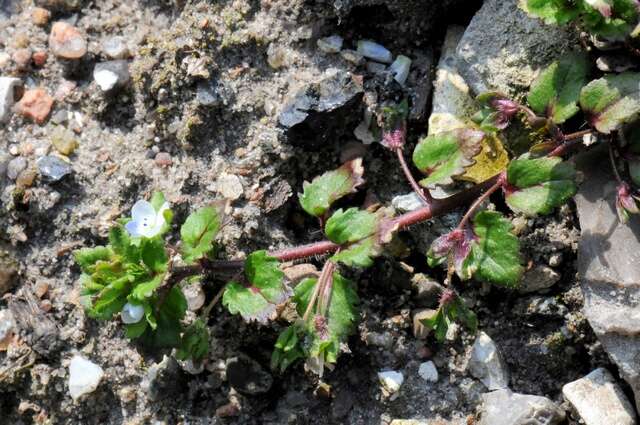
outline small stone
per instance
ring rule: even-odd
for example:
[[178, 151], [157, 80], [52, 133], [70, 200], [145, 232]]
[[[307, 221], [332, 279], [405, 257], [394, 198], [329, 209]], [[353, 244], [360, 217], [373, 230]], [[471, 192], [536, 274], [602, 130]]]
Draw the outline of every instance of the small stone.
[[317, 267], [310, 263], [303, 263], [301, 264], [296, 264], [283, 268], [283, 272], [287, 280], [290, 284], [292, 288], [299, 282], [308, 277], [319, 277], [319, 273]]
[[126, 42], [124, 38], [119, 36], [114, 36], [105, 40], [102, 44], [102, 50], [105, 55], [111, 59], [127, 59], [130, 55], [129, 49]]
[[49, 284], [46, 282], [39, 282], [35, 285], [34, 290], [34, 294], [39, 298], [41, 298], [45, 296], [49, 290]]
[[397, 210], [401, 212], [406, 212], [413, 211], [420, 208], [424, 206], [424, 202], [420, 198], [414, 191], [410, 193], [405, 195], [401, 195], [397, 196], [392, 199], [392, 206]]
[[40, 67], [44, 66], [47, 60], [48, 56], [47, 52], [45, 51], [37, 51], [33, 53], [32, 58], [33, 62], [36, 66]]
[[397, 371], [383, 371], [378, 373], [378, 378], [383, 387], [388, 393], [393, 394], [399, 391], [401, 386], [404, 381], [404, 377], [402, 373]]
[[221, 418], [234, 417], [239, 415], [240, 411], [239, 406], [235, 403], [230, 402], [217, 408], [215, 412], [216, 416]]
[[23, 48], [17, 50], [13, 53], [12, 58], [18, 69], [18, 70], [22, 71], [27, 70], [29, 66], [31, 61], [32, 53], [31, 49], [27, 48]]
[[23, 157], [19, 156], [9, 161], [7, 168], [7, 177], [11, 180], [15, 180], [21, 172], [27, 168], [27, 159]]
[[15, 332], [15, 322], [12, 314], [9, 309], [0, 310], [0, 351], [4, 351], [10, 343]]
[[0, 77], [0, 124], [5, 122], [9, 119], [11, 110], [14, 104], [15, 100], [16, 89], [21, 86], [21, 80], [17, 78], [7, 77]]
[[480, 332], [476, 339], [472, 348], [471, 357], [469, 361], [469, 370], [472, 375], [478, 379], [490, 390], [502, 389], [508, 387], [509, 381], [509, 375], [507, 367], [494, 341], [484, 332]]
[[166, 152], [158, 152], [155, 156], [154, 161], [157, 166], [162, 167], [169, 167], [174, 163], [170, 154]]
[[421, 273], [413, 275], [411, 282], [413, 291], [415, 294], [414, 299], [417, 305], [423, 307], [433, 307], [437, 306], [441, 294], [444, 289], [445, 288], [436, 281]]
[[[480, 409], [481, 417], [478, 425], [558, 425], [565, 422], [565, 412], [551, 400], [544, 397], [533, 395], [527, 395], [515, 393], [508, 389], [502, 389], [484, 394], [482, 396], [483, 403]], [[601, 422], [602, 425], [609, 422]]]
[[72, 172], [71, 166], [60, 158], [53, 155], [47, 155], [38, 159], [37, 164], [40, 174], [45, 178], [53, 182], [58, 181]]
[[222, 174], [218, 179], [217, 184], [218, 192], [225, 198], [231, 200], [236, 200], [243, 195], [244, 191], [241, 180], [238, 176], [231, 174]]
[[377, 62], [375, 62], [370, 61], [366, 63], [366, 67], [367, 71], [373, 74], [379, 74], [383, 73], [387, 70], [385, 65]]
[[408, 77], [410, 71], [412, 60], [406, 56], [400, 54], [395, 60], [389, 67], [389, 71], [394, 75], [394, 78], [399, 84], [404, 85]]
[[435, 365], [432, 361], [423, 362], [419, 367], [418, 373], [421, 378], [428, 382], [437, 382], [439, 378], [438, 372]]
[[635, 412], [629, 401], [610, 373], [602, 368], [598, 368], [586, 376], [565, 385], [562, 390], [564, 398], [573, 406], [586, 425], [601, 425], [605, 424], [626, 425], [636, 425]]
[[67, 156], [73, 153], [78, 146], [79, 145], [74, 133], [71, 131], [61, 126], [57, 126], [53, 131], [51, 137], [51, 142], [55, 149], [60, 153]]
[[389, 349], [393, 346], [393, 336], [387, 332], [383, 333], [375, 332], [369, 332], [366, 337], [366, 341], [367, 345], [375, 346], [384, 348]]
[[529, 293], [547, 290], [560, 280], [560, 275], [550, 267], [543, 265], [538, 265], [525, 273], [518, 289], [520, 293]]
[[87, 43], [85, 38], [77, 28], [65, 22], [59, 21], [53, 24], [49, 38], [49, 45], [54, 55], [63, 59], [80, 59], [87, 53]]
[[413, 333], [415, 338], [420, 339], [426, 339], [429, 334], [431, 333], [432, 329], [421, 322], [425, 320], [433, 318], [437, 314], [437, 310], [429, 309], [422, 309], [414, 313], [413, 320]]
[[323, 38], [317, 40], [317, 44], [318, 48], [324, 52], [329, 53], [337, 53], [341, 51], [343, 44], [343, 38], [338, 35], [335, 35]]
[[383, 46], [375, 42], [368, 40], [360, 40], [357, 44], [357, 51], [365, 57], [373, 60], [379, 62], [390, 64], [393, 60], [393, 56], [391, 52]]
[[196, 311], [200, 309], [204, 305], [206, 297], [200, 282], [193, 282], [183, 286], [182, 289], [184, 295], [187, 303], [188, 310], [192, 311]]
[[196, 100], [200, 105], [207, 106], [219, 106], [223, 104], [223, 98], [220, 92], [220, 87], [212, 80], [206, 80], [198, 83], [196, 89]]
[[184, 390], [184, 375], [180, 373], [180, 367], [174, 357], [164, 355], [162, 361], [151, 365], [141, 383], [140, 387], [151, 401], [157, 401], [163, 398], [176, 396]]
[[68, 383], [70, 396], [75, 400], [86, 394], [90, 393], [96, 390], [104, 374], [102, 368], [98, 365], [90, 361], [79, 355], [75, 355], [72, 359], [69, 366], [69, 379]]
[[22, 189], [28, 188], [32, 186], [37, 176], [35, 170], [31, 169], [25, 169], [17, 176], [16, 181], [16, 187]]
[[9, 291], [15, 286], [17, 282], [18, 268], [18, 264], [14, 258], [6, 252], [0, 251], [0, 295], [4, 295], [5, 293]]
[[273, 385], [273, 378], [259, 363], [245, 355], [234, 357], [226, 360], [226, 375], [230, 385], [239, 392], [245, 394], [254, 395], [267, 393]]
[[32, 21], [35, 25], [41, 26], [45, 26], [49, 21], [51, 14], [49, 10], [39, 7], [33, 8], [31, 13]]
[[32, 89], [26, 91], [21, 99], [16, 105], [16, 111], [25, 117], [39, 124], [43, 124], [46, 120], [50, 112], [54, 102], [53, 98], [42, 88], [38, 88]]
[[346, 49], [341, 51], [340, 50], [340, 54], [343, 59], [356, 65], [362, 65], [365, 61], [365, 59], [363, 55], [354, 50]]
[[288, 66], [291, 60], [290, 56], [290, 52], [288, 48], [276, 45], [276, 44], [272, 42], [267, 50], [267, 61], [270, 66], [274, 69], [278, 69], [283, 67]]
[[103, 92], [106, 92], [116, 88], [125, 86], [130, 80], [129, 66], [127, 61], [123, 60], [115, 60], [113, 61], [107, 61], [96, 64], [93, 71], [93, 78]]

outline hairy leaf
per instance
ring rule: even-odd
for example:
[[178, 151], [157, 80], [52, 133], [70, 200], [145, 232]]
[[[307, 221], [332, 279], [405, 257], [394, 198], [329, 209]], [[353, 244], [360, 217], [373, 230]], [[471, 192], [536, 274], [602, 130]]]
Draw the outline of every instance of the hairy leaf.
[[451, 131], [432, 135], [420, 141], [413, 152], [413, 163], [423, 172], [429, 176], [420, 182], [423, 187], [433, 188], [439, 184], [449, 184], [453, 182], [452, 177], [462, 175], [466, 168], [474, 163], [473, 159], [481, 150], [484, 133], [476, 130], [468, 129], [459, 129]]
[[327, 221], [325, 228], [325, 233], [330, 240], [335, 243], [340, 245], [351, 242], [356, 242], [373, 234], [377, 230], [380, 217], [374, 213], [356, 208], [350, 208], [347, 210], [337, 210]]
[[[332, 291], [326, 317], [315, 316], [308, 319], [305, 328], [308, 337], [303, 340], [302, 347], [308, 359], [307, 364], [312, 370], [321, 375], [324, 365], [335, 363], [341, 350], [340, 345], [345, 343], [348, 337], [354, 330], [358, 315], [357, 305], [359, 300], [352, 282], [344, 278], [339, 273], [333, 273]], [[307, 278], [296, 286], [294, 298], [296, 302], [298, 314], [303, 316], [317, 283], [317, 278]]]
[[156, 238], [152, 239], [146, 239], [141, 242], [141, 255], [143, 263], [153, 272], [158, 273], [162, 273], [166, 272], [168, 265], [168, 258], [164, 248], [164, 242], [159, 239]]
[[307, 182], [303, 183], [303, 193], [299, 195], [300, 204], [305, 211], [313, 216], [319, 217], [325, 214], [330, 208], [332, 203], [346, 195], [355, 192], [358, 187], [364, 183], [363, 176], [364, 170], [361, 157], [346, 163], [338, 169], [326, 173], [315, 178], [311, 183]]
[[530, 216], [540, 214], [548, 214], [555, 208], [563, 204], [575, 194], [577, 189], [575, 182], [575, 170], [573, 165], [556, 157], [547, 157], [531, 159], [526, 155], [519, 159], [511, 161], [507, 171], [507, 178], [509, 186], [505, 188], [506, 202], [513, 211], [520, 212]]
[[586, 85], [588, 72], [590, 67], [587, 55], [581, 52], [575, 52], [566, 55], [546, 68], [534, 82], [531, 87], [528, 97], [528, 102], [535, 113], [547, 115], [555, 124], [560, 124], [572, 117], [579, 111], [577, 104], [580, 97], [580, 90]]
[[488, 134], [482, 142], [482, 151], [474, 158], [475, 163], [466, 169], [464, 173], [458, 177], [459, 180], [470, 181], [474, 183], [480, 183], [485, 181], [505, 170], [509, 163], [509, 155], [500, 139], [494, 134]]
[[108, 247], [102, 246], [98, 246], [93, 248], [84, 248], [74, 251], [74, 258], [76, 262], [85, 273], [91, 273], [96, 262], [109, 260], [113, 256], [113, 251]]
[[579, 15], [580, 9], [575, 5], [575, 1], [571, 0], [520, 0], [521, 7], [528, 13], [542, 19], [549, 24], [556, 24], [563, 25], [576, 19]]
[[199, 361], [205, 358], [209, 351], [209, 331], [204, 321], [200, 319], [196, 319], [193, 323], [186, 328], [181, 338], [180, 344], [176, 353], [176, 358], [180, 360], [185, 360], [190, 359], [194, 361]]
[[109, 234], [109, 242], [111, 247], [115, 253], [122, 257], [123, 261], [130, 263], [139, 263], [141, 255], [139, 246], [133, 243], [127, 231], [120, 224], [111, 228]]
[[462, 323], [470, 332], [475, 333], [477, 330], [477, 318], [474, 312], [469, 309], [461, 298], [456, 294], [452, 300], [446, 304], [440, 306], [434, 315], [428, 318], [422, 320], [423, 325], [433, 330], [437, 340], [442, 343], [445, 340], [448, 328], [452, 322], [458, 321]]
[[476, 101], [481, 108], [471, 119], [480, 126], [480, 130], [488, 134], [494, 134], [501, 130], [506, 129], [510, 123], [512, 118], [517, 114], [520, 109], [520, 105], [516, 102], [510, 99], [503, 93], [493, 91], [482, 93], [476, 97]]
[[199, 209], [191, 214], [185, 221], [180, 230], [182, 243], [182, 257], [186, 263], [193, 263], [202, 258], [210, 254], [214, 249], [214, 240], [222, 224], [222, 216], [220, 210], [214, 206], [208, 206]]
[[142, 338], [145, 343], [152, 346], [160, 348], [168, 348], [179, 347], [181, 340], [181, 329], [182, 331], [181, 320], [183, 319], [187, 309], [187, 302], [180, 288], [174, 285], [169, 292], [162, 305], [157, 313], [157, 328], [154, 330], [148, 327]]
[[141, 302], [152, 296], [163, 281], [164, 275], [161, 274], [147, 280], [137, 283], [131, 292], [132, 299], [137, 300]]
[[271, 369], [283, 372], [294, 362], [299, 359], [304, 358], [305, 354], [300, 346], [300, 340], [298, 337], [298, 331], [297, 326], [293, 325], [286, 328], [279, 336], [275, 344], [271, 359]]
[[609, 75], [591, 82], [581, 90], [580, 104], [590, 123], [600, 132], [607, 134], [618, 129], [624, 124], [635, 120], [640, 113], [640, 73], [627, 72], [617, 75]]
[[279, 263], [277, 259], [268, 256], [266, 251], [257, 251], [249, 255], [245, 263], [245, 274], [247, 281], [246, 286], [233, 281], [227, 284], [222, 300], [224, 304], [232, 314], [240, 314], [247, 322], [254, 321], [265, 323], [274, 317], [277, 305], [286, 301], [291, 294], [291, 290], [284, 284], [284, 273], [279, 270]]

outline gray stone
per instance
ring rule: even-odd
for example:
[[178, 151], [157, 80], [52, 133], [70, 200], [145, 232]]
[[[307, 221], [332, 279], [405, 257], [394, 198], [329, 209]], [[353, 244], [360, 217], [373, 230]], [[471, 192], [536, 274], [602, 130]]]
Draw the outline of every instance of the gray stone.
[[357, 51], [365, 57], [378, 62], [390, 64], [393, 60], [393, 56], [391, 52], [383, 46], [373, 41], [367, 40], [360, 40], [357, 44]]
[[401, 212], [406, 212], [415, 210], [420, 208], [425, 204], [415, 192], [412, 192], [407, 194], [397, 196], [392, 199], [392, 206], [397, 210]]
[[297, 91], [284, 107], [278, 119], [279, 123], [284, 129], [288, 142], [295, 145], [304, 145], [308, 147], [319, 147], [334, 140], [348, 128], [355, 128], [361, 116], [363, 88], [354, 81], [350, 73], [335, 69], [328, 69], [319, 82], [311, 82], [301, 89]]
[[478, 379], [490, 390], [502, 389], [508, 387], [509, 381], [509, 374], [507, 366], [502, 357], [497, 346], [491, 338], [484, 332], [480, 331], [472, 348], [471, 357], [469, 361], [469, 372]]
[[518, 289], [519, 293], [529, 293], [547, 290], [559, 281], [560, 275], [550, 267], [542, 265], [538, 265], [525, 273]]
[[378, 372], [378, 378], [382, 386], [389, 394], [393, 394], [399, 391], [404, 381], [404, 375], [398, 371], [389, 370], [385, 371]]
[[328, 37], [322, 38], [317, 40], [317, 44], [318, 48], [324, 52], [329, 53], [337, 53], [341, 51], [343, 44], [343, 38], [338, 35], [333, 35]]
[[8, 178], [14, 181], [20, 173], [22, 171], [27, 168], [28, 163], [26, 158], [22, 157], [17, 157], [8, 162], [6, 174]]
[[601, 425], [605, 424], [626, 425], [636, 425], [636, 416], [632, 406], [609, 372], [602, 368], [598, 368], [583, 378], [564, 385], [562, 391], [564, 397], [574, 408], [586, 425]]
[[428, 307], [432, 308], [437, 306], [441, 294], [444, 289], [445, 288], [433, 279], [421, 273], [417, 273], [412, 278], [411, 283], [414, 294], [413, 298], [417, 306], [424, 307]]
[[640, 327], [640, 235], [640, 220], [634, 215], [626, 226], [618, 221], [615, 205], [616, 191], [616, 182], [608, 167], [602, 166], [602, 158], [608, 154], [605, 149], [596, 149], [588, 155], [583, 155], [578, 158], [578, 166], [584, 173], [585, 179], [575, 199], [582, 233], [578, 249], [578, 272], [584, 297], [584, 313], [606, 352], [618, 367], [621, 375], [629, 384], [635, 393], [636, 407], [640, 407]]
[[210, 78], [209, 80], [201, 81], [197, 84], [196, 93], [196, 100], [200, 105], [214, 107], [222, 106], [228, 104], [229, 100], [229, 93], [225, 86], [221, 84], [217, 81]]
[[435, 366], [435, 364], [431, 361], [420, 364], [418, 372], [419, 376], [425, 381], [433, 383], [438, 381], [439, 377], [438, 372]]
[[519, 96], [525, 93], [541, 68], [573, 49], [579, 49], [578, 38], [568, 26], [545, 25], [541, 20], [530, 17], [518, 7], [519, 0], [487, 0], [471, 21], [457, 49], [459, 58], [458, 69], [475, 94], [491, 90], [498, 90], [510, 96]]
[[357, 65], [362, 65], [365, 61], [365, 60], [364, 56], [354, 50], [346, 49], [340, 52], [341, 57], [347, 61]]
[[181, 372], [181, 369], [175, 358], [164, 355], [162, 361], [158, 363], [154, 363], [148, 370], [140, 385], [141, 389], [145, 392], [150, 401], [157, 401], [161, 399], [175, 395], [181, 391], [184, 383], [184, 376]]
[[465, 118], [470, 117], [475, 113], [477, 109], [469, 87], [457, 70], [457, 58], [456, 49], [464, 33], [464, 28], [459, 26], [452, 26], [448, 28], [439, 62], [437, 66], [432, 103], [432, 110], [429, 120], [428, 134], [434, 134], [466, 126]]
[[250, 395], [263, 394], [269, 391], [273, 383], [273, 378], [259, 363], [245, 355], [234, 357], [226, 360], [226, 375], [230, 385], [236, 390], [241, 393]]
[[125, 59], [129, 57], [130, 53], [126, 41], [123, 37], [118, 36], [114, 36], [105, 40], [102, 44], [102, 50], [105, 55], [111, 59]]
[[394, 78], [399, 84], [404, 85], [408, 77], [411, 68], [412, 60], [406, 56], [400, 54], [395, 60], [389, 67], [389, 71], [394, 75]]
[[527, 395], [515, 393], [508, 389], [503, 389], [487, 393], [482, 396], [483, 403], [480, 409], [481, 417], [478, 425], [556, 425], [564, 422], [565, 418], [565, 413], [554, 402], [547, 398], [534, 395]]
[[37, 164], [40, 174], [45, 178], [53, 182], [61, 180], [65, 176], [71, 173], [72, 169], [70, 165], [59, 157], [52, 155], [48, 155], [38, 159]]
[[9, 77], [0, 77], [0, 124], [6, 122], [10, 118], [11, 110], [16, 100], [15, 97], [15, 89], [21, 85], [21, 80], [17, 78]]
[[93, 72], [93, 77], [96, 82], [102, 91], [106, 92], [126, 85], [130, 80], [129, 65], [127, 61], [123, 60], [116, 60], [112, 61], [108, 61], [95, 64]]
[[559, 303], [555, 297], [549, 297], [535, 296], [520, 300], [516, 305], [515, 310], [521, 314], [530, 315], [536, 315], [549, 316], [562, 317], [568, 313], [568, 308]]

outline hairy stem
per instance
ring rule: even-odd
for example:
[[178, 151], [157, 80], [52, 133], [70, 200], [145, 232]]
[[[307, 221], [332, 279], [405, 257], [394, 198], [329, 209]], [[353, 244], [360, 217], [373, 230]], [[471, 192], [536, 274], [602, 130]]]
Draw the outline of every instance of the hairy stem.
[[590, 129], [587, 130], [585, 130], [572, 133], [564, 135], [564, 140], [567, 141], [579, 139], [581, 139], [585, 136], [593, 133], [594, 132]]
[[494, 193], [502, 187], [504, 183], [506, 176], [507, 175], [503, 174], [497, 180], [495, 184], [492, 186], [484, 193], [473, 203], [465, 214], [456, 229], [463, 229], [471, 218], [479, 206]]
[[324, 265], [321, 274], [316, 283], [315, 287], [304, 314], [302, 319], [304, 323], [307, 321], [312, 310], [315, 304], [319, 294], [323, 291], [326, 281], [329, 280], [333, 272], [335, 265], [332, 261], [327, 261]]
[[414, 178], [406, 162], [402, 149], [398, 147], [395, 151], [404, 173], [406, 178], [411, 186], [413, 190], [422, 201], [426, 205], [430, 205], [433, 200], [428, 190], [421, 188]]

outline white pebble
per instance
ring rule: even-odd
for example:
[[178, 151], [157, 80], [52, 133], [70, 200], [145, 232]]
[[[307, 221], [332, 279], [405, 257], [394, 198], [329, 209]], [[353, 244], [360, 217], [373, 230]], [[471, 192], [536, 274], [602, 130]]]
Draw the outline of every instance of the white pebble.
[[383, 371], [378, 373], [378, 377], [380, 382], [387, 391], [392, 394], [398, 392], [400, 388], [404, 381], [404, 377], [401, 372], [393, 371]]
[[318, 39], [317, 44], [318, 48], [324, 52], [329, 53], [337, 53], [341, 51], [343, 44], [343, 38], [337, 35], [333, 35], [325, 38]]
[[72, 359], [69, 366], [69, 379], [68, 383], [70, 396], [75, 400], [84, 395], [93, 392], [98, 386], [104, 374], [102, 368], [79, 355], [75, 355]]
[[394, 62], [390, 65], [389, 69], [393, 74], [395, 79], [399, 84], [404, 85], [408, 77], [411, 66], [412, 60], [406, 56], [399, 55]]
[[418, 373], [421, 378], [428, 382], [437, 382], [439, 378], [438, 372], [435, 365], [432, 361], [422, 363], [419, 367]]
[[379, 44], [369, 40], [359, 40], [357, 46], [357, 52], [368, 58], [379, 62], [386, 63], [391, 63], [393, 60], [393, 56], [391, 52], [383, 46]]
[[121, 318], [123, 323], [128, 324], [138, 323], [144, 315], [144, 307], [141, 305], [137, 305], [126, 303], [123, 307], [121, 313]]
[[21, 85], [21, 80], [17, 78], [9, 77], [0, 77], [0, 123], [6, 122], [9, 119], [11, 110], [15, 102], [15, 98], [14, 94], [15, 88]]

